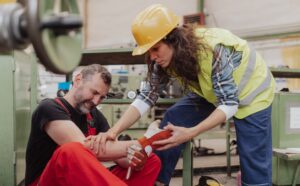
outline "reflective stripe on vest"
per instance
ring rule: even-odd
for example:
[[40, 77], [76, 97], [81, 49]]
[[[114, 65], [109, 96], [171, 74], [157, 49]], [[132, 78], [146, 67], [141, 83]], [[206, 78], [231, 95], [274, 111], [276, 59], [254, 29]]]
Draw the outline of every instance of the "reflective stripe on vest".
[[[247, 66], [245, 70], [244, 76], [242, 78], [238, 87], [238, 95], [240, 95], [240, 94], [249, 81], [251, 76], [254, 71], [255, 66], [256, 62], [256, 51], [250, 48], [250, 55], [249, 60]], [[258, 87], [248, 95], [239, 102], [240, 107], [241, 106], [245, 106], [250, 104], [256, 96], [270, 86], [271, 80], [271, 76], [270, 72], [267, 72], [267, 75], [265, 79], [260, 85], [259, 87]]]

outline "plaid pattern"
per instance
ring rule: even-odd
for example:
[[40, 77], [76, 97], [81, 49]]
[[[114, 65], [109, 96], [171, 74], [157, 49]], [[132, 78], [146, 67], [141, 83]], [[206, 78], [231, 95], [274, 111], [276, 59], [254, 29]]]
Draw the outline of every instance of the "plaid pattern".
[[233, 47], [229, 47], [220, 44], [216, 46], [214, 50], [214, 54], [212, 66], [212, 81], [214, 92], [217, 98], [217, 105], [238, 105], [239, 102], [237, 92], [238, 94], [238, 88], [234, 81], [233, 77], [232, 75], [234, 70], [240, 65], [242, 58], [242, 52], [239, 52], [235, 51]]
[[[212, 80], [214, 92], [218, 100], [217, 105], [238, 105], [239, 102], [237, 92], [238, 92], [238, 88], [235, 83], [232, 75], [234, 70], [238, 67], [241, 61], [242, 57], [242, 52], [235, 51], [233, 47], [229, 47], [220, 44], [215, 47], [214, 52], [212, 72]], [[158, 92], [151, 89], [149, 82], [140, 93], [137, 98], [148, 104], [151, 108], [156, 102], [159, 96]]]
[[141, 100], [150, 106], [150, 107], [154, 106], [159, 96], [158, 92], [153, 90], [151, 87], [150, 83], [147, 83], [145, 87], [141, 90], [140, 89], [140, 94], [138, 94], [137, 99], [140, 99]]

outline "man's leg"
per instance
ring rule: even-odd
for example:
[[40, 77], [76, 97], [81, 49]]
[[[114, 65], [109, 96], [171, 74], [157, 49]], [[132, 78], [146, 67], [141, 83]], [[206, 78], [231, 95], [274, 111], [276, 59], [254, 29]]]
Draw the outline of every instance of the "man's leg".
[[[177, 126], [192, 127], [196, 125], [206, 118], [215, 108], [212, 104], [208, 102], [203, 98], [193, 93], [189, 93], [189, 94], [181, 99], [174, 105], [167, 110], [161, 123], [160, 128], [162, 128], [168, 124], [169, 122]], [[162, 168], [158, 177], [158, 181], [168, 185], [172, 176], [174, 170], [183, 148], [184, 144], [178, 146], [164, 151], [157, 151], [155, 152], [161, 160], [162, 164]]]
[[272, 185], [272, 142], [271, 119], [271, 106], [266, 109], [253, 114], [243, 119], [234, 118], [235, 125], [237, 138], [237, 146], [240, 158], [240, 162], [242, 179], [242, 185], [254, 185], [267, 186]]
[[118, 166], [117, 166], [110, 171], [126, 183], [127, 185], [132, 186], [153, 186], [156, 180], [159, 173], [161, 167], [161, 163], [159, 158], [154, 154], [152, 153], [149, 157], [147, 161], [142, 170], [138, 171], [133, 171], [132, 174], [128, 180], [126, 180], [126, 178], [127, 168], [122, 168]]
[[65, 185], [80, 186], [86, 185], [93, 186], [99, 186], [97, 185], [106, 186], [124, 186], [128, 185], [121, 180], [113, 174], [96, 159], [92, 152], [87, 149], [80, 143], [72, 142], [74, 143], [68, 143], [63, 145], [56, 150], [47, 165], [41, 176], [39, 181], [39, 185], [44, 186], [67, 186]]

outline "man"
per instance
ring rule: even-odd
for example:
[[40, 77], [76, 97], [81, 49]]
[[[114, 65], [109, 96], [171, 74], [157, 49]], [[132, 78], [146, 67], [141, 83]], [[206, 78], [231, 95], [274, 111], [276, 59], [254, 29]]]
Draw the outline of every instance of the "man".
[[[96, 108], [107, 95], [111, 82], [111, 75], [105, 68], [98, 64], [94, 64], [83, 68], [80, 73], [77, 73], [73, 79], [73, 86], [69, 92], [62, 98], [50, 99], [46, 99], [41, 102], [33, 114], [32, 121], [31, 131], [26, 153], [26, 166], [25, 185], [53, 185], [57, 186], [62, 185], [110, 185], [114, 186], [131, 185], [149, 185], [153, 186], [160, 169], [160, 162], [156, 155], [145, 152], [144, 148], [147, 144], [151, 146], [152, 142], [145, 138], [138, 141], [111, 141], [106, 144], [107, 151], [103, 153], [96, 148], [90, 149], [97, 139], [94, 135], [108, 130], [109, 126], [106, 119]], [[111, 172], [97, 160], [113, 160], [118, 164]], [[125, 178], [129, 165], [133, 169], [133, 173], [129, 179]], [[129, 162], [126, 158], [128, 152], [131, 158]], [[158, 130], [150, 135], [161, 132]]]

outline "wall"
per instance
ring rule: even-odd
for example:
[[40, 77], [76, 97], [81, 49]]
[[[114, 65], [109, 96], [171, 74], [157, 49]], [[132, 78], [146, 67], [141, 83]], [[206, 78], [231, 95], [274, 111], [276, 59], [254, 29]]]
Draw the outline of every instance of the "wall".
[[300, 1], [294, 0], [253, 0], [249, 1], [223, 0], [222, 1], [216, 0], [205, 0], [205, 11], [207, 15], [206, 19], [209, 26], [222, 27], [228, 29], [242, 37], [258, 36], [262, 35], [282, 33], [300, 31], [300, 18], [299, 13]]
[[[171, 8], [175, 12], [179, 15], [189, 14], [197, 12], [197, 1], [195, 0], [184, 1], [180, 0], [174, 0], [170, 1], [164, 0], [160, 1], [156, 0], [149, 0], [145, 1], [135, 0], [124, 0], [120, 1], [116, 0], [87, 0], [87, 9], [86, 9], [88, 18], [86, 23], [87, 29], [87, 42], [85, 46], [88, 48], [97, 48], [120, 47], [126, 47], [134, 45], [134, 41], [131, 35], [131, 22], [139, 12], [150, 5], [157, 3], [163, 4]], [[84, 3], [81, 1], [82, 7]]]
[[[254, 46], [263, 56], [266, 60], [269, 66], [275, 67], [288, 66], [291, 68], [299, 68], [299, 55], [300, 39], [299, 35], [300, 31], [300, 17], [298, 14], [298, 7], [300, 7], [300, 1], [294, 0], [255, 0], [249, 1], [221, 0], [206, 0], [204, 3], [204, 11], [206, 15], [206, 22], [208, 27], [220, 27], [228, 29], [238, 35], [251, 41]], [[125, 0], [121, 1], [111, 0], [78, 0], [82, 14], [85, 18], [85, 42], [84, 47], [88, 49], [101, 48], [111, 48], [132, 47], [135, 43], [131, 35], [130, 26], [132, 21], [139, 11], [152, 4], [156, 3], [160, 3], [169, 7], [177, 14], [181, 16], [183, 15], [195, 13], [199, 10], [199, 0], [182, 1], [178, 0], [169, 1], [165, 0], [161, 1], [149, 0], [145, 1], [133, 0]], [[288, 87], [295, 90], [299, 90], [300, 84], [299, 80], [295, 79], [278, 79], [278, 90], [284, 87]], [[295, 33], [297, 36], [289, 37]], [[271, 39], [265, 36], [271, 36]], [[257, 36], [261, 37], [257, 40]]]
[[[220, 27], [228, 29], [242, 37], [248, 37], [296, 32], [300, 32], [300, 17], [298, 13], [298, 7], [300, 7], [300, 1], [294, 0], [255, 0], [247, 1], [225, 0], [206, 0], [204, 3], [207, 25], [210, 27]], [[146, 7], [155, 3], [160, 3], [170, 8], [180, 16], [195, 13], [199, 10], [199, 4], [200, 0], [191, 0], [187, 1], [177, 0], [169, 1], [165, 0], [161, 1], [153, 0], [142, 1], [138, 0], [124, 0], [120, 1], [114, 0], [78, 0], [83, 14], [87, 16], [86, 24], [86, 30], [87, 40], [85, 46], [87, 48], [127, 47], [134, 45], [134, 41], [131, 35], [130, 26], [132, 21], [137, 14]]]

